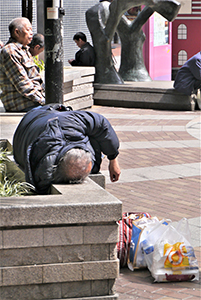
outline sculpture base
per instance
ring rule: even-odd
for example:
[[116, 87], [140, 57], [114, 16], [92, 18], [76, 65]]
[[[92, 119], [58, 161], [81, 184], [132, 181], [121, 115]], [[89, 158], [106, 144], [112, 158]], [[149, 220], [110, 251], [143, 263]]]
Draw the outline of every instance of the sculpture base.
[[173, 81], [153, 81], [149, 82], [127, 82], [123, 85], [107, 84], [94, 84], [94, 104], [98, 105], [133, 108], [157, 109], [164, 110], [180, 110], [184, 111], [193, 110], [194, 108], [191, 102], [191, 97], [180, 93], [176, 91], [173, 87]]

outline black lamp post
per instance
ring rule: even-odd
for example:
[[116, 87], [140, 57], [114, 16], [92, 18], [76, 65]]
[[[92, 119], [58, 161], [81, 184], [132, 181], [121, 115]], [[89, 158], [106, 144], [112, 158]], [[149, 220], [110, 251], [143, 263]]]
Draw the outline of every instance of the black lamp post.
[[31, 23], [32, 23], [32, 11], [33, 9], [32, 0], [22, 0], [22, 17], [24, 17], [28, 18]]
[[44, 8], [45, 24], [44, 28], [45, 44], [45, 92], [46, 104], [51, 103], [63, 103], [63, 38], [62, 34], [63, 26], [63, 18], [64, 12], [62, 0], [44, 0]]

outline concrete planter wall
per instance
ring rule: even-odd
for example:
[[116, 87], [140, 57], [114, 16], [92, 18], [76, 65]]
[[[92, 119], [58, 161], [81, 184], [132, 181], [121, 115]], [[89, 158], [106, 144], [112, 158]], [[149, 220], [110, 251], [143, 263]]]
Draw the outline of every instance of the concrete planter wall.
[[15, 300], [74, 299], [119, 299], [113, 289], [119, 270], [119, 262], [116, 256], [116, 244], [118, 240], [118, 226], [116, 222], [121, 218], [122, 210], [122, 203], [89, 178], [83, 183], [78, 185], [57, 185], [52, 187], [52, 194], [47, 196], [32, 196], [1, 198], [0, 215], [0, 300], [11, 299]]
[[68, 105], [72, 106], [73, 110], [77, 110], [82, 109], [89, 107], [90, 107], [94, 104], [93, 99], [93, 95], [94, 91], [93, 84], [94, 80], [95, 68], [93, 67], [69, 67], [64, 69], [64, 103], [67, 107]]

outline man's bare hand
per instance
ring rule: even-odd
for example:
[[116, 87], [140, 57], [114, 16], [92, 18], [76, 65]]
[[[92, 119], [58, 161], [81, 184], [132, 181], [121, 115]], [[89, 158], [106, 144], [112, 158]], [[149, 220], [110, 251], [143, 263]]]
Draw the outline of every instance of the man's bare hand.
[[70, 59], [68, 61], [70, 65], [74, 60], [75, 59]]
[[117, 158], [113, 159], [115, 160], [110, 160], [109, 165], [110, 180], [113, 182], [114, 182], [118, 181], [120, 176], [121, 172], [118, 162]]

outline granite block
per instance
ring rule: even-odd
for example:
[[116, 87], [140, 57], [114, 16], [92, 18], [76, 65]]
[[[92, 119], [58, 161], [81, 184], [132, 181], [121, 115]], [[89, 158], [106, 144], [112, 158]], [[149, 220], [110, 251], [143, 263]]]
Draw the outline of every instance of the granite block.
[[[75, 299], [78, 300], [118, 300], [119, 295], [118, 294], [115, 294], [111, 295], [100, 296], [90, 297], [84, 297], [84, 299], [82, 298], [77, 298]], [[76, 300], [72, 298], [68, 298], [68, 300]], [[59, 299], [60, 300], [65, 300], [63, 299]], [[58, 299], [54, 299], [54, 300], [58, 300]]]
[[1, 290], [1, 300], [40, 300], [61, 299], [61, 284], [48, 284], [42, 285], [44, 284], [40, 284], [38, 285], [34, 285], [14, 286], [2, 287]]
[[22, 267], [14, 267], [2, 268], [2, 272], [3, 282], [2, 281], [3, 286], [25, 285], [30, 284], [41, 284], [42, 282], [42, 267], [40, 266], [24, 266]]
[[90, 82], [94, 82], [94, 76], [92, 75], [88, 75], [90, 76], [86, 76], [79, 78], [73, 80], [73, 85], [78, 85]]
[[46, 195], [32, 196], [1, 198], [1, 202], [0, 215], [1, 215], [0, 226], [2, 228], [14, 226], [43, 226], [58, 225], [63, 226], [66, 224], [84, 224], [110, 222], [115, 222], [121, 218], [122, 214], [122, 203], [115, 197], [110, 194], [87, 177], [84, 182], [78, 186], [76, 185], [54, 185], [61, 192], [57, 195]]
[[[187, 95], [178, 92], [173, 88], [172, 81], [163, 82], [161, 85], [161, 81], [152, 81], [150, 82], [126, 82], [122, 85], [114, 84], [102, 84], [94, 83], [94, 101], [95, 105], [100, 105], [120, 107], [145, 108], [151, 109], [174, 110], [192, 110], [191, 103], [191, 97]], [[168, 84], [166, 87], [164, 83]]]
[[92, 83], [84, 83], [86, 84], [74, 85], [73, 87], [73, 91], [80, 91], [84, 89], [85, 90], [94, 86], [93, 85]]
[[84, 226], [84, 244], [95, 244], [104, 243], [102, 244], [110, 243], [114, 243], [118, 242], [118, 225], [116, 224], [112, 225], [108, 225], [96, 226]]
[[3, 283], [2, 280], [2, 269], [0, 269], [0, 285], [1, 287]]
[[98, 174], [89, 174], [89, 178], [99, 185], [101, 187], [104, 189], [105, 189], [105, 176], [99, 172]]
[[90, 107], [94, 104], [93, 100], [93, 96], [92, 94], [90, 95], [84, 96], [73, 99], [69, 99], [65, 101], [64, 100], [64, 105], [66, 106], [70, 106], [74, 109], [72, 110], [80, 110], [84, 108], [85, 108], [85, 109]]
[[32, 247], [43, 246], [43, 229], [41, 228], [37, 228], [39, 229], [24, 229], [4, 230], [3, 233], [3, 247], [4, 249], [9, 248], [17, 248]]
[[117, 278], [118, 277], [119, 267], [119, 260], [116, 260], [112, 261], [104, 261], [88, 262], [83, 264], [83, 280], [100, 280]]
[[92, 296], [99, 296], [108, 295], [109, 293], [109, 280], [94, 280], [96, 281], [92, 281], [91, 286], [92, 284]]
[[91, 261], [91, 245], [80, 245], [78, 246], [69, 246], [47, 247], [43, 247], [8, 249], [4, 249], [0, 250], [0, 267], [18, 266], [48, 264], [74, 262]]
[[71, 92], [71, 93], [64, 94], [64, 102], [69, 100], [72, 99], [78, 98], [88, 95], [93, 94], [94, 90], [92, 86], [91, 87], [87, 87], [83, 89], [79, 89]]
[[74, 282], [62, 283], [62, 298], [66, 298], [73, 297], [71, 298], [83, 297], [87, 297], [91, 296], [91, 282], [89, 281], [77, 281], [79, 282]]
[[0, 230], [0, 249], [4, 248], [3, 247], [3, 245], [2, 238], [3, 232]]
[[63, 247], [63, 263], [71, 262], [75, 262], [90, 261], [91, 259], [91, 246], [89, 245], [75, 245], [73, 246]]
[[83, 242], [83, 227], [81, 226], [74, 227], [68, 226], [64, 227], [50, 228], [44, 228], [44, 246], [52, 246], [63, 245], [82, 244]]
[[44, 264], [43, 269], [43, 283], [51, 283], [62, 282], [81, 281], [82, 279], [82, 263], [64, 263], [62, 264], [54, 264], [45, 266]]
[[109, 279], [109, 293], [107, 294], [111, 295], [114, 295], [115, 293], [115, 279]]
[[109, 259], [112, 260], [116, 260], [117, 258], [117, 245], [115, 242], [114, 244], [110, 244], [109, 247], [110, 251], [110, 255]]
[[98, 244], [94, 245], [91, 245], [91, 260], [94, 261], [109, 260], [110, 258], [110, 251], [109, 244]]
[[33, 248], [24, 248], [10, 249], [0, 250], [0, 266], [4, 267], [13, 266], [37, 265], [41, 264], [54, 263], [61, 263], [63, 262], [63, 258], [65, 251], [65, 247], [35, 247]]

